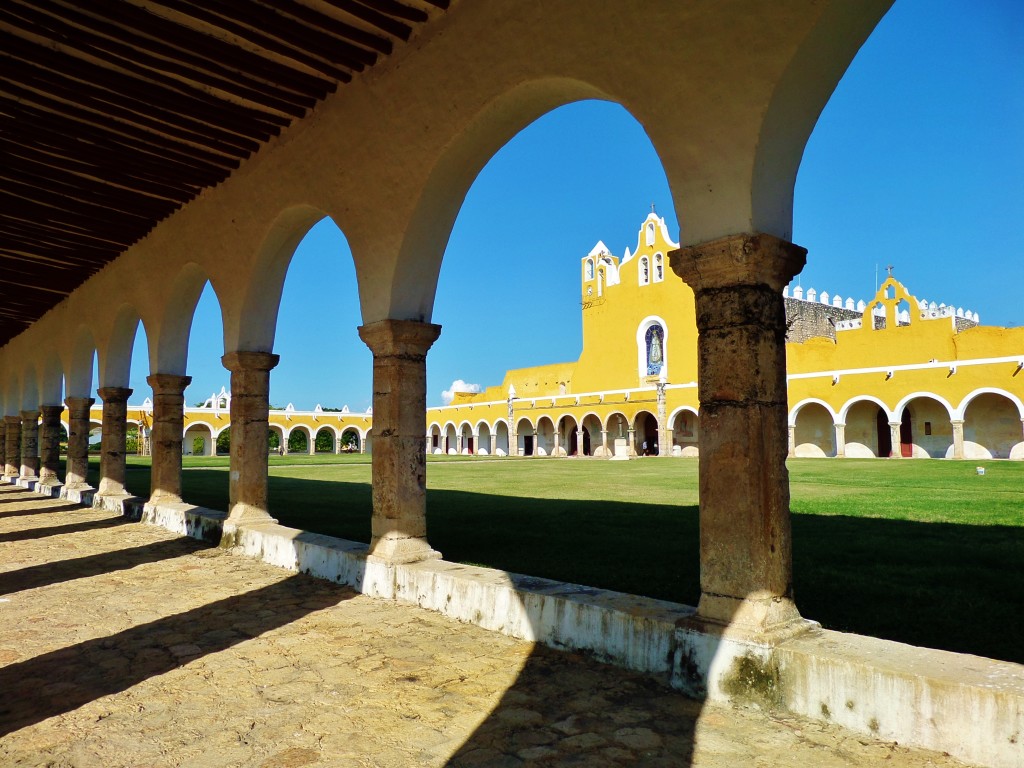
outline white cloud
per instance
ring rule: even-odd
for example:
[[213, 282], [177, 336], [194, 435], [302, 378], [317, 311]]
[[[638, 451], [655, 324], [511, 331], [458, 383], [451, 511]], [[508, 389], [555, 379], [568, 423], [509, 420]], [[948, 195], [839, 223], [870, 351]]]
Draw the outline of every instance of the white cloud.
[[482, 390], [479, 384], [470, 384], [460, 379], [452, 382], [450, 387], [442, 392], [442, 399], [445, 405], [451, 404], [455, 394], [460, 392], [469, 393], [478, 393]]

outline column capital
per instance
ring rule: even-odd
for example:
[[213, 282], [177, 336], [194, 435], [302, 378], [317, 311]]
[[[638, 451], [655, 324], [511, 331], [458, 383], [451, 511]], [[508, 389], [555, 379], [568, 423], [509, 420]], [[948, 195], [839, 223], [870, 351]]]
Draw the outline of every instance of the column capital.
[[113, 402], [126, 402], [133, 392], [132, 388], [124, 387], [101, 387], [96, 392], [104, 403]]
[[64, 405], [41, 405], [40, 408], [41, 413], [45, 419], [47, 415], [51, 416], [55, 415], [59, 416], [64, 409]]
[[88, 397], [72, 397], [70, 396], [65, 398], [65, 404], [70, 411], [77, 409], [89, 409], [96, 402], [94, 398]]
[[34, 409], [29, 409], [20, 411], [20, 416], [23, 421], [38, 421], [41, 414], [40, 410]]
[[779, 292], [806, 264], [806, 249], [772, 235], [744, 233], [729, 236], [696, 245], [681, 248], [668, 253], [672, 270], [696, 291], [740, 285], [766, 285]]
[[269, 371], [276, 367], [280, 360], [280, 356], [272, 353], [251, 351], [237, 351], [223, 355], [221, 359], [222, 365], [231, 372], [254, 371]]
[[163, 374], [157, 373], [148, 376], [146, 380], [152, 389], [155, 395], [181, 395], [186, 387], [191, 383], [192, 377], [184, 375], [168, 374]]
[[949, 423], [953, 426], [960, 426], [962, 427], [964, 425], [965, 421], [964, 419], [951, 419]]
[[21, 415], [4, 415], [4, 421], [6, 425], [20, 426], [22, 419]]
[[399, 356], [413, 358], [424, 358], [431, 345], [440, 336], [441, 326], [424, 322], [404, 320], [386, 319], [358, 327], [359, 336], [367, 345], [375, 356], [380, 357]]

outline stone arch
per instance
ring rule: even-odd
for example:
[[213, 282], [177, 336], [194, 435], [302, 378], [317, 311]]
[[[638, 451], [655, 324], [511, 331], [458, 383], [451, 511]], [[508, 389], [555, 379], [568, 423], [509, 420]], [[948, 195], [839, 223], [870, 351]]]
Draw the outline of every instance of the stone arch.
[[90, 328], [84, 324], [80, 324], [72, 335], [72, 343], [64, 360], [64, 372], [66, 397], [89, 397], [92, 393], [93, 377], [97, 346]]
[[[312, 453], [328, 453], [332, 454], [337, 453], [338, 441], [340, 436], [336, 428], [331, 425], [322, 425], [313, 433], [312, 449]], [[321, 450], [318, 446], [319, 436], [326, 431], [330, 438], [330, 446], [325, 450]]]
[[458, 132], [451, 136], [444, 151], [437, 159], [421, 188], [399, 246], [391, 281], [367, 279], [374, 270], [361, 262], [374, 250], [369, 243], [352, 246], [356, 256], [365, 323], [391, 318], [425, 321], [431, 319], [441, 263], [454, 222], [472, 184], [488, 161], [520, 131], [550, 111], [570, 103], [587, 99], [614, 100], [597, 87], [574, 78], [555, 76], [523, 81], [521, 76], [514, 85], [494, 93], [483, 101]]
[[507, 421], [503, 419], [499, 419], [494, 422], [493, 429], [496, 444], [495, 453], [496, 456], [507, 456], [510, 452], [510, 435]]
[[63, 401], [64, 380], [63, 367], [56, 351], [52, 349], [46, 349], [42, 354], [38, 367], [39, 371], [38, 389], [39, 405], [61, 405]]
[[459, 445], [458, 452], [462, 455], [473, 455], [477, 447], [474, 442], [473, 437], [473, 428], [469, 421], [463, 421], [459, 426], [459, 430], [458, 434], [459, 440]]
[[991, 389], [986, 391], [975, 391], [965, 398], [959, 410], [963, 415], [963, 459], [982, 459], [1005, 458], [1024, 459], [1024, 440], [1020, 400], [1009, 393]]
[[28, 410], [34, 410], [38, 409], [39, 403], [39, 379], [34, 364], [26, 364], [19, 375], [20, 382], [18, 398], [19, 405], [18, 407], [19, 411]]
[[876, 397], [864, 395], [854, 398], [845, 403], [839, 412], [836, 423], [845, 425], [845, 444], [844, 455], [849, 458], [885, 458], [892, 454], [891, 432], [889, 424], [894, 418], [885, 403]]
[[[314, 445], [312, 430], [307, 426], [303, 424], [296, 424], [287, 430], [285, 444], [287, 447], [286, 452], [293, 453], [303, 453], [312, 454]], [[298, 440], [293, 441], [293, 435], [302, 435], [305, 441], [304, 449], [297, 446], [293, 449], [290, 444]]]
[[[353, 426], [347, 426], [340, 432], [339, 439], [341, 447], [340, 451], [345, 451], [348, 446], [352, 446], [352, 450], [346, 452], [363, 452], [365, 445], [365, 440], [363, 435], [357, 427]], [[348, 435], [354, 435], [354, 444], [346, 438]]]
[[272, 450], [269, 443], [269, 435], [272, 434], [277, 436], [278, 445], [276, 449], [273, 449], [279, 454], [283, 455], [286, 449], [287, 444], [283, 427], [278, 424], [270, 423], [268, 426], [268, 451]]
[[642, 409], [636, 412], [633, 419], [634, 440], [632, 448], [636, 455], [645, 456], [656, 456], [660, 454], [659, 423], [655, 413]]
[[97, 349], [99, 364], [99, 387], [128, 387], [133, 349], [136, 335], [141, 324], [149, 339], [148, 331], [139, 314], [132, 305], [123, 302], [116, 312], [105, 339]]
[[475, 447], [475, 453], [478, 455], [489, 455], [491, 451], [491, 431], [490, 426], [486, 420], [480, 420], [476, 426], [476, 431], [478, 439], [478, 443]]
[[439, 422], [432, 422], [428, 430], [428, 453], [433, 454], [439, 454], [443, 453], [442, 442], [442, 431]]
[[823, 401], [813, 398], [800, 402], [791, 412], [791, 423], [795, 428], [794, 455], [798, 457], [836, 457], [835, 424], [835, 415], [829, 405]]
[[[216, 451], [215, 438], [216, 431], [212, 424], [202, 421], [193, 421], [188, 424], [183, 433], [182, 451], [183, 455], [210, 456], [214, 455]], [[202, 440], [201, 450], [197, 451], [197, 439]]]
[[217, 287], [200, 266], [192, 261], [183, 266], [171, 285], [159, 327], [156, 331], [158, 335], [150, 340], [151, 359], [150, 364], [152, 371], [176, 375], [186, 375], [189, 345], [196, 308], [205, 287], [209, 283], [220, 308], [223, 321], [224, 314]]
[[590, 412], [585, 413], [580, 422], [584, 435], [584, 441], [580, 455], [591, 456], [602, 456], [609, 455], [603, 445], [603, 425], [600, 416], [591, 410]]
[[542, 415], [538, 417], [535, 428], [536, 440], [535, 451], [534, 455], [541, 456], [550, 456], [554, 448], [555, 425], [550, 416]]
[[956, 408], [953, 414], [953, 418], [963, 418], [968, 405], [976, 398], [984, 394], [993, 394], [1005, 397], [1012, 402], [1017, 409], [1018, 414], [1021, 419], [1024, 419], [1024, 402], [1016, 395], [1003, 389], [990, 387], [983, 387], [974, 390], [966, 395], [962, 400], [958, 408]]
[[699, 418], [697, 409], [690, 406], [681, 406], [673, 411], [669, 416], [668, 423], [672, 437], [671, 455], [678, 455], [686, 457], [695, 457], [699, 456], [698, 440], [699, 436]]
[[221, 306], [224, 325], [224, 352], [244, 351], [272, 352], [282, 292], [287, 271], [297, 247], [312, 226], [327, 215], [313, 206], [303, 204], [292, 206], [282, 211], [271, 224], [258, 250], [250, 271], [246, 277], [247, 282], [238, 299], [229, 302], [225, 293]]
[[517, 455], [522, 456], [531, 456], [536, 455], [536, 434], [534, 425], [528, 417], [523, 416], [519, 418], [516, 425], [517, 445]]
[[553, 455], [562, 456], [576, 456], [580, 455], [580, 451], [578, 429], [578, 423], [575, 417], [571, 413], [567, 413], [560, 416], [556, 423], [556, 433], [558, 436], [558, 444], [557, 449], [553, 449]]
[[444, 452], [449, 455], [453, 455], [457, 454], [457, 431], [455, 423], [450, 421], [446, 423], [444, 430]]
[[951, 453], [953, 448], [952, 419], [953, 410], [947, 401], [939, 395], [927, 392], [918, 392], [907, 396], [900, 401], [895, 410], [901, 423], [899, 447], [893, 446], [894, 452], [906, 458], [942, 458]]

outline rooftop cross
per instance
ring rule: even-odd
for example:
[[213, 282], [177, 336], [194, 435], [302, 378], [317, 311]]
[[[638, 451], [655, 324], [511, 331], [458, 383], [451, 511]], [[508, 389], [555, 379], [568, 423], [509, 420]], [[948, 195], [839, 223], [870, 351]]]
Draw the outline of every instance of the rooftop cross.
[[888, 265], [886, 268], [888, 272], [889, 277], [891, 278], [892, 276], [892, 272], [894, 268], [893, 265]]

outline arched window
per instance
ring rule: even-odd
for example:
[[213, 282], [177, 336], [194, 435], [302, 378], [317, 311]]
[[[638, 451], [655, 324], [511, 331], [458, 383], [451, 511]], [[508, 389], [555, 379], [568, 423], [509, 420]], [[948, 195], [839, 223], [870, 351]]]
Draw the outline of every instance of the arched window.
[[639, 265], [639, 285], [647, 285], [650, 280], [650, 276], [649, 263], [647, 257], [641, 257]]
[[655, 273], [654, 278], [656, 282], [661, 282], [664, 276], [663, 271], [663, 255], [659, 253], [655, 255]]
[[585, 275], [585, 280], [592, 280], [594, 277], [594, 262], [591, 258], [586, 260]]
[[655, 245], [655, 226], [653, 222], [649, 222], [647, 226], [646, 231], [646, 245], [651, 246]]
[[597, 292], [599, 297], [603, 295], [603, 289], [605, 281], [605, 269], [599, 269], [598, 274], [598, 290]]
[[664, 330], [659, 324], [653, 324], [647, 330], [645, 334], [646, 360], [647, 375], [660, 375], [664, 364]]

